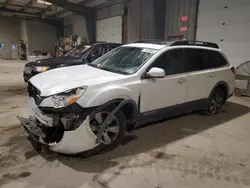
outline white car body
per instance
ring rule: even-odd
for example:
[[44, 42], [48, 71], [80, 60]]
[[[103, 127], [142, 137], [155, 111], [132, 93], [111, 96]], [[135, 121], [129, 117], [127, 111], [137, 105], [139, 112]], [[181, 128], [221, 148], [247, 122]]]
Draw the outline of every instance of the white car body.
[[[178, 105], [187, 104], [204, 99], [208, 99], [213, 90], [218, 84], [223, 83], [227, 89], [227, 97], [233, 93], [235, 86], [235, 77], [231, 70], [232, 66], [228, 63], [224, 66], [217, 68], [182, 73], [171, 75], [167, 75], [163, 78], [155, 79], [142, 79], [143, 75], [147, 72], [149, 67], [165, 52], [176, 49], [199, 49], [215, 51], [225, 56], [221, 50], [209, 47], [191, 45], [183, 45], [173, 46], [152, 44], [136, 43], [121, 46], [121, 48], [126, 47], [148, 49], [152, 49], [157, 51], [139, 69], [138, 71], [130, 75], [125, 75], [118, 73], [111, 72], [87, 65], [82, 65], [56, 69], [43, 73], [31, 78], [30, 83], [40, 91], [40, 96], [44, 100], [35, 108], [39, 109], [44, 107], [49, 108], [53, 108], [52, 97], [60, 93], [81, 87], [87, 87], [86, 92], [75, 102], [84, 109], [99, 107], [113, 100], [120, 99], [128, 99], [135, 102], [139, 114], [144, 115], [150, 114], [158, 110]], [[63, 137], [60, 142], [49, 143], [50, 149], [57, 152], [72, 154], [88, 150], [96, 146], [95, 141], [96, 137], [91, 131], [84, 121], [78, 129], [71, 131], [65, 131]], [[48, 117], [38, 117], [47, 115], [43, 113], [35, 112], [31, 109], [33, 115], [38, 119], [45, 119]], [[53, 127], [52, 123], [48, 121], [46, 126]], [[34, 102], [31, 106], [37, 106]], [[87, 143], [85, 145], [80, 143]]]

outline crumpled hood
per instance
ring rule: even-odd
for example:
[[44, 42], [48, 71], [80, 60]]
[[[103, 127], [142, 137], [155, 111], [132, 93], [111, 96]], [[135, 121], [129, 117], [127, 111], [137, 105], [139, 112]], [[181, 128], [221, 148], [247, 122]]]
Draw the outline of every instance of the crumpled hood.
[[72, 89], [79, 87], [85, 86], [89, 86], [93, 85], [100, 84], [124, 78], [126, 76], [124, 75], [118, 74], [106, 71], [86, 65], [77, 65], [79, 66], [74, 66], [56, 69], [51, 70], [37, 75], [31, 78], [30, 80], [31, 84], [35, 86], [36, 88], [40, 90], [41, 94], [41, 96], [48, 96], [56, 94]]

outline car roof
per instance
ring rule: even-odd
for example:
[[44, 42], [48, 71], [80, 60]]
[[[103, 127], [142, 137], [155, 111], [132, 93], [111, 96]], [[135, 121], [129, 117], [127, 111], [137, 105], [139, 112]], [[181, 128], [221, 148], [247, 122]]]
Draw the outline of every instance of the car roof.
[[132, 47], [145, 48], [149, 48], [157, 50], [159, 50], [166, 47], [165, 45], [156, 44], [146, 43], [132, 43], [124, 45], [124, 47]]
[[219, 46], [215, 43], [200, 41], [189, 41], [185, 40], [173, 41], [152, 40], [139, 40], [141, 41], [136, 41], [130, 44], [124, 46], [138, 47], [145, 48], [151, 48], [159, 50], [166, 47], [170, 48], [173, 47], [178, 47], [182, 48], [183, 47], [187, 47], [192, 48], [192, 47], [196, 48], [207, 49], [217, 50], [220, 51]]
[[91, 45], [105, 44], [110, 45], [110, 44], [113, 45], [122, 45], [122, 43], [108, 42], [97, 42]]

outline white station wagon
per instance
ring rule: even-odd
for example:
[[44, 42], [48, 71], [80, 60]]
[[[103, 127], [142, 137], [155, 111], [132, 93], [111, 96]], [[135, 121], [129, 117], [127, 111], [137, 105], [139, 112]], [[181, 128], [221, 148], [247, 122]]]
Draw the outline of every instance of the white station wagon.
[[35, 76], [28, 82], [29, 104], [32, 116], [25, 118], [19, 118], [28, 135], [51, 150], [59, 153], [74, 154], [84, 152], [89, 155], [93, 155], [104, 149], [112, 149], [121, 144], [127, 133], [143, 122], [174, 116], [194, 111], [201, 110], [207, 115], [214, 115], [218, 113], [225, 102], [232, 94], [235, 88], [235, 70], [218, 46], [214, 43], [193, 41], [157, 42], [140, 41], [122, 46], [115, 49], [90, 64], [56, 69]]

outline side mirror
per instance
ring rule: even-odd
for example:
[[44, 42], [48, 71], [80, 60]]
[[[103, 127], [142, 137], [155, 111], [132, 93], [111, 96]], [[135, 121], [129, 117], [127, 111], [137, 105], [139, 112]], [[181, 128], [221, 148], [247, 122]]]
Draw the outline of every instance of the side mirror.
[[165, 76], [165, 71], [163, 69], [154, 67], [152, 68], [146, 73], [145, 72], [144, 78], [164, 78]]

